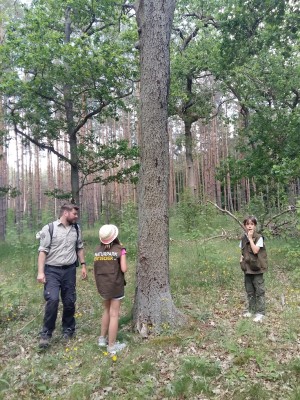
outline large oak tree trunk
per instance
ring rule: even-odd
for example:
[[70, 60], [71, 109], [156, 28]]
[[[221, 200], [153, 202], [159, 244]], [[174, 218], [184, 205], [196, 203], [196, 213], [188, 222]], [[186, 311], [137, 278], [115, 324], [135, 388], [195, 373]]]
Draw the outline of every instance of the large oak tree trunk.
[[173, 303], [170, 291], [169, 272], [169, 211], [169, 144], [167, 126], [167, 106], [169, 82], [169, 44], [171, 28], [175, 4], [175, 0], [139, 0], [137, 4], [137, 18], [140, 40], [140, 57], [141, 79], [140, 105], [141, 119], [141, 165], [139, 185], [139, 222], [138, 253], [136, 283], [136, 290], [133, 317], [134, 327], [143, 335], [147, 335], [150, 329], [155, 332], [160, 332], [163, 327], [179, 325], [182, 320], [182, 316]]

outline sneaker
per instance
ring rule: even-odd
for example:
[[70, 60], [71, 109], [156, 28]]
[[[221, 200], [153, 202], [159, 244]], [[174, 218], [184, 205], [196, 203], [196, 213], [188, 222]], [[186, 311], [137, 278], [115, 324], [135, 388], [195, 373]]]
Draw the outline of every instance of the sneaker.
[[251, 318], [252, 317], [252, 313], [250, 312], [245, 312], [243, 315], [243, 317], [247, 318]]
[[116, 354], [118, 352], [123, 350], [126, 346], [126, 344], [125, 343], [121, 343], [117, 342], [112, 346], [107, 346], [107, 351], [112, 355]]
[[44, 348], [44, 349], [48, 347], [50, 343], [50, 337], [48, 336], [42, 336], [40, 337], [39, 346], [40, 348]]
[[262, 322], [265, 317], [263, 314], [258, 313], [253, 320], [255, 322]]
[[100, 336], [98, 340], [98, 343], [99, 347], [106, 347], [108, 344], [107, 338], [102, 336]]

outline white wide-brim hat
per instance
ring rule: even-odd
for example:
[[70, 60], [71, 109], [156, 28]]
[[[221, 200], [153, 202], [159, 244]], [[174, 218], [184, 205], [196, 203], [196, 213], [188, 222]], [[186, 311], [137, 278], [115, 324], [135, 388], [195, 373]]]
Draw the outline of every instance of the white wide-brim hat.
[[101, 227], [99, 231], [99, 235], [100, 241], [104, 244], [109, 244], [114, 241], [114, 240], [118, 235], [118, 228], [114, 225], [110, 224], [106, 224]]

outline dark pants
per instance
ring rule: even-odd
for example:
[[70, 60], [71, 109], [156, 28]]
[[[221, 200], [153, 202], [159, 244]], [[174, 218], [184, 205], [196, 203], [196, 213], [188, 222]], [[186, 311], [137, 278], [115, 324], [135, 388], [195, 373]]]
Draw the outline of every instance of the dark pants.
[[256, 313], [265, 314], [265, 288], [263, 274], [245, 274], [245, 287], [248, 299], [248, 307], [250, 313]]
[[46, 301], [45, 310], [44, 323], [41, 335], [45, 335], [51, 337], [54, 329], [57, 317], [59, 301], [59, 292], [61, 295], [61, 299], [63, 304], [62, 327], [63, 332], [72, 335], [75, 331], [76, 326], [75, 323], [75, 318], [76, 286], [76, 265], [70, 266], [67, 268], [63, 268], [46, 265], [45, 270], [46, 282], [44, 286], [44, 297]]

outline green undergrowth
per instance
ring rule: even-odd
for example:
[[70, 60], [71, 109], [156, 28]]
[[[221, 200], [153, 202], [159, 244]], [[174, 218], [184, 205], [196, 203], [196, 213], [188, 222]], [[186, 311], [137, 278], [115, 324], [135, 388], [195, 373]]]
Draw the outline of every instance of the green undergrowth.
[[[127, 343], [127, 348], [114, 359], [98, 348], [97, 341], [99, 334], [102, 307], [94, 282], [92, 266], [93, 252], [98, 240], [98, 229], [85, 231], [84, 235], [89, 276], [87, 281], [82, 281], [78, 269], [77, 298], [77, 337], [67, 344], [62, 342], [60, 334], [61, 308], [58, 317], [57, 327], [50, 348], [45, 351], [38, 350], [38, 333], [42, 323], [44, 305], [41, 286], [36, 283], [36, 259], [37, 243], [28, 235], [21, 240], [15, 240], [0, 246], [0, 399], [10, 400], [29, 399], [99, 400], [164, 399], [209, 399], [232, 400], [260, 399], [293, 400], [300, 399], [300, 358], [299, 354], [300, 332], [299, 317], [300, 297], [300, 275], [292, 252], [297, 246], [298, 239], [285, 240], [268, 238], [266, 242], [270, 267], [265, 277], [267, 292], [267, 316], [264, 323], [256, 324], [250, 319], [241, 318], [245, 305], [243, 275], [239, 266], [238, 228], [228, 218], [214, 214], [206, 215], [200, 210], [199, 225], [187, 230], [179, 230], [182, 219], [172, 217], [170, 228], [170, 274], [171, 290], [175, 304], [188, 318], [188, 323], [175, 331], [165, 328], [160, 336], [155, 336], [143, 339], [131, 330], [131, 315], [135, 286], [136, 235], [126, 241], [125, 234], [121, 239], [127, 247], [129, 270], [127, 278], [126, 295], [121, 310], [119, 335], [118, 339]], [[129, 231], [128, 227], [124, 222], [123, 227]]]

